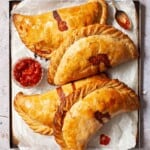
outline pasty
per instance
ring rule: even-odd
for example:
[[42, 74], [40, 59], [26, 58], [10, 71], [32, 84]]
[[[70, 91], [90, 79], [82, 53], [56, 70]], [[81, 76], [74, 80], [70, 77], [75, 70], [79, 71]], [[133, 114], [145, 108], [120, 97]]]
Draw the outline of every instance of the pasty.
[[96, 23], [105, 24], [107, 19], [107, 6], [105, 0], [90, 0], [89, 2], [78, 6], [63, 8], [50, 12], [32, 16], [19, 14], [13, 14], [13, 21], [16, 28], [23, 43], [31, 50], [38, 55], [47, 58], [49, 58], [52, 51], [56, 50], [66, 39], [65, 38], [67, 37], [69, 40], [70, 36], [64, 36], [68, 30], [79, 28], [83, 26], [88, 26], [88, 25]]
[[60, 146], [61, 146], [62, 150], [84, 150], [86, 147], [86, 145], [90, 138], [107, 122], [112, 118], [117, 115], [124, 112], [128, 112], [136, 110], [139, 108], [139, 102], [138, 97], [133, 90], [132, 90], [124, 84], [120, 82], [117, 80], [112, 80], [108, 82], [102, 87], [99, 87], [93, 91], [92, 91], [87, 94], [83, 92], [79, 92], [78, 90], [73, 93], [65, 98], [65, 100], [61, 102], [57, 111], [54, 118], [54, 135], [57, 142]]
[[48, 71], [48, 82], [52, 84], [61, 85], [66, 83], [93, 75], [97, 74], [98, 72], [102, 72], [108, 69], [109, 68], [116, 66], [124, 62], [137, 58], [138, 54], [138, 52], [134, 44], [130, 38], [126, 35], [120, 31], [111, 26], [106, 25], [94, 24], [95, 25], [90, 25], [87, 27], [83, 27], [79, 29], [72, 31], [70, 31], [70, 39], [65, 42], [59, 49], [52, 54], [52, 56]]
[[76, 90], [82, 89], [86, 90], [84, 92], [86, 93], [96, 88], [98, 87], [96, 86], [102, 86], [107, 82], [111, 80], [103, 74], [103, 75], [96, 76], [67, 84], [56, 88], [56, 89], [51, 90], [42, 94], [26, 95], [21, 92], [18, 93], [15, 98], [14, 103], [14, 107], [15, 109], [23, 119], [29, 126], [30, 128], [34, 130], [34, 132], [37, 132], [41, 134], [50, 135], [54, 132], [53, 131], [52, 127], [54, 115], [61, 100], [62, 101], [63, 101], [65, 97], [72, 93]]

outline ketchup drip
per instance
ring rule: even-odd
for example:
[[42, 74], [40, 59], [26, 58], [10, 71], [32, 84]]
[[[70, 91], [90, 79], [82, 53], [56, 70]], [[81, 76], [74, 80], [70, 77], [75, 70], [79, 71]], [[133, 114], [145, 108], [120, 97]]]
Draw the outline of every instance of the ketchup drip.
[[68, 29], [67, 23], [61, 19], [61, 18], [57, 11], [55, 11], [57, 10], [53, 11], [53, 16], [56, 20], [58, 24], [58, 27], [60, 31], [64, 31]]
[[111, 139], [109, 139], [111, 138], [104, 134], [101, 134], [100, 139], [100, 144], [103, 145], [108, 145], [109, 144]]
[[107, 68], [111, 67], [109, 59], [107, 55], [108, 54], [97, 54], [96, 56], [92, 56], [89, 58], [89, 62], [93, 64], [91, 65], [99, 65], [101, 62], [104, 63]]
[[104, 114], [98, 111], [97, 110], [94, 114], [94, 116], [101, 124], [105, 123], [103, 121], [104, 118], [109, 119], [111, 118], [109, 113], [108, 112], [104, 113]]

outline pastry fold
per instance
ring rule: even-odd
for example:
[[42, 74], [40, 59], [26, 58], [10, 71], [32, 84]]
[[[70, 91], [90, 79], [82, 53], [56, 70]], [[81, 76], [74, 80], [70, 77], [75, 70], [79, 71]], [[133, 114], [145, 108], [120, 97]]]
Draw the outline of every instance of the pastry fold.
[[69, 39], [71, 37], [64, 36], [65, 33], [66, 35], [69, 30], [71, 30], [92, 24], [96, 23], [105, 24], [107, 19], [107, 5], [105, 1], [106, 0], [90, 0], [89, 2], [78, 6], [63, 8], [49, 12], [37, 15], [32, 15], [13, 14], [13, 21], [15, 26], [22, 41], [26, 46], [28, 48], [32, 51], [38, 55], [49, 59], [51, 52], [55, 51], [66, 39], [66, 37]]
[[66, 39], [65, 43], [54, 53], [53, 53], [49, 67], [48, 72], [48, 82], [52, 84], [60, 85], [68, 83], [68, 82], [84, 78], [93, 75], [97, 74], [98, 72], [102, 72], [108, 69], [109, 68], [113, 67], [130, 60], [137, 58], [138, 54], [136, 47], [131, 39], [125, 34], [111, 26], [107, 25], [93, 24], [95, 25], [90, 25], [87, 27], [83, 27], [79, 29], [71, 31], [70, 31], [69, 35], [70, 39]]
[[[63, 101], [65, 97], [72, 93], [76, 90], [79, 90], [84, 88], [84, 92], [86, 93], [94, 89], [98, 86], [102, 86], [107, 82], [110, 80], [106, 75], [102, 74], [104, 75], [95, 76], [85, 79], [74, 82], [58, 87], [55, 89], [46, 92], [42, 94], [26, 95], [21, 92], [19, 92], [16, 96], [14, 100], [14, 107], [15, 109], [22, 118], [29, 126], [35, 132], [46, 135], [51, 135], [53, 132], [53, 128], [52, 130], [54, 115], [60, 103], [60, 101]], [[87, 86], [86, 87], [86, 88], [83, 87]]]
[[139, 108], [139, 102], [138, 97], [133, 90], [128, 87], [123, 83], [117, 80], [110, 80], [102, 87], [98, 87], [94, 90], [87, 93], [84, 93], [84, 89], [74, 91], [71, 95], [67, 96], [63, 102], [62, 100], [59, 106], [54, 118], [54, 135], [57, 142], [61, 147], [62, 150], [84, 150], [90, 138], [106, 123], [115, 116], [124, 112], [128, 112], [136, 110]]

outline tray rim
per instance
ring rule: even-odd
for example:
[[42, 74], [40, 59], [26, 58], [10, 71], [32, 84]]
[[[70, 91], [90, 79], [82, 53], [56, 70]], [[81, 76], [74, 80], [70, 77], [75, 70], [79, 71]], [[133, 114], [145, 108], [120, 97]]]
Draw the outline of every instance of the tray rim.
[[[138, 62], [138, 94], [140, 101], [140, 103], [141, 107], [139, 111], [138, 109], [138, 123], [137, 128], [137, 139], [136, 146], [131, 150], [137, 149], [141, 149], [143, 145], [143, 126], [142, 115], [143, 110], [141, 109], [142, 107], [143, 95], [142, 97], [143, 85], [143, 73], [142, 69], [143, 63], [143, 54], [141, 48], [141, 2], [138, 0], [133, 0], [134, 3], [136, 8], [137, 13], [138, 31], [138, 49], [139, 53]], [[12, 56], [11, 53], [11, 3], [18, 2], [18, 3], [24, 0], [10, 0], [8, 1], [9, 5], [9, 135], [10, 133], [9, 140], [9, 147], [12, 148], [19, 148], [13, 142], [13, 133], [12, 128], [13, 130], [12, 123], [12, 103], [12, 90], [11, 92], [12, 85], [11, 83], [12, 77], [11, 69], [12, 71], [11, 64], [12, 64], [11, 57]], [[117, 1], [122, 1], [120, 0], [114, 0]], [[105, 0], [108, 1], [112, 1], [110, 0]], [[57, 0], [55, 1], [59, 1], [61, 0]]]

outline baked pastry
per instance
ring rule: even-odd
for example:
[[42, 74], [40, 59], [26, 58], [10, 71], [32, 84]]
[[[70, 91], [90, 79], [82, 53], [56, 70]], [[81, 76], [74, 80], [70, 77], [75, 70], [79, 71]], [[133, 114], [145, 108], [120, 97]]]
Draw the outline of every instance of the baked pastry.
[[[77, 6], [55, 10], [51, 12], [31, 16], [18, 14], [13, 14], [13, 21], [16, 28], [22, 41], [27, 47], [38, 55], [47, 58], [49, 58], [52, 51], [56, 50], [66, 39], [64, 38], [64, 34], [68, 34], [66, 32], [73, 29], [79, 28], [83, 26], [87, 26], [91, 24], [97, 23], [104, 24], [106, 23], [107, 15], [107, 6], [105, 0], [90, 0], [90, 2]], [[69, 39], [69, 35], [67, 38]]]
[[[104, 123], [117, 114], [134, 110], [138, 109], [139, 105], [138, 98], [136, 94], [129, 88], [124, 84], [116, 80], [110, 79], [104, 75], [95, 76], [64, 85], [55, 89], [42, 94], [29, 95], [25, 95], [21, 92], [16, 95], [14, 102], [14, 108], [28, 125], [35, 132], [46, 135], [52, 135], [54, 130], [54, 134], [57, 142], [61, 145], [62, 149], [74, 150], [79, 149], [79, 150], [86, 146], [86, 144], [91, 135], [95, 133], [102, 125]], [[77, 141], [77, 136], [80, 137], [81, 143]], [[88, 133], [83, 131], [88, 128], [89, 125]], [[80, 127], [76, 125], [80, 123]], [[86, 123], [89, 122], [87, 127]]]
[[132, 59], [137, 58], [138, 54], [138, 52], [134, 44], [130, 38], [126, 35], [120, 31], [111, 26], [106, 25], [94, 24], [95, 25], [90, 25], [87, 27], [83, 27], [79, 29], [72, 31], [70, 31], [70, 39], [65, 41], [61, 47], [56, 51], [52, 55], [51, 62], [49, 66], [48, 73], [48, 82], [52, 84], [60, 85], [65, 84], [71, 81], [77, 80], [82, 78], [97, 74], [98, 72], [102, 72], [110, 68]]
[[103, 74], [103, 75], [96, 76], [71, 83], [55, 88], [57, 89], [51, 90], [42, 94], [26, 95], [21, 92], [19, 92], [16, 96], [14, 100], [14, 107], [15, 109], [23, 119], [29, 126], [30, 128], [34, 130], [34, 132], [37, 132], [41, 134], [50, 135], [53, 133], [53, 129], [52, 128], [54, 115], [61, 100], [62, 102], [66, 96], [72, 93], [77, 89], [81, 89], [86, 86], [88, 88], [86, 89], [84, 88], [85, 91], [84, 92], [86, 93], [94, 89], [98, 86], [102, 86], [107, 82], [111, 80]]
[[93, 91], [92, 91], [87, 94], [84, 93], [84, 92], [78, 90], [74, 91], [71, 95], [67, 96], [64, 101], [61, 101], [61, 103], [56, 113], [55, 112], [54, 123], [54, 135], [57, 142], [61, 147], [62, 150], [84, 150], [86, 147], [86, 145], [90, 138], [107, 122], [112, 118], [115, 116], [124, 112], [128, 112], [136, 110], [139, 108], [139, 102], [138, 97], [133, 90], [132, 90], [123, 83], [122, 83], [117, 80], [112, 80], [108, 82], [102, 87], [99, 87]]

